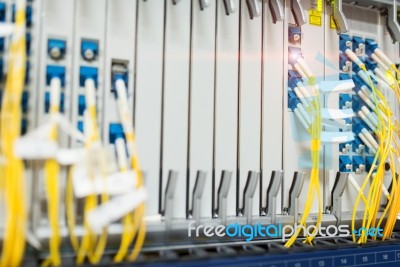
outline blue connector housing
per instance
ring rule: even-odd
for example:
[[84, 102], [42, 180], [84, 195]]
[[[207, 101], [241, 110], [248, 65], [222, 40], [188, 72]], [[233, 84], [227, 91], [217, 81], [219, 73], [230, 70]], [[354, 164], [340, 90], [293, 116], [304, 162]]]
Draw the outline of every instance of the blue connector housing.
[[98, 56], [99, 50], [99, 43], [97, 40], [83, 39], [81, 42], [81, 55], [84, 60], [91, 61], [95, 60]]
[[351, 79], [350, 75], [345, 73], [340, 73], [339, 76], [339, 80], [346, 80]]
[[21, 133], [22, 135], [26, 134], [28, 127], [28, 121], [26, 119], [22, 119], [21, 122]]
[[0, 38], [0, 52], [4, 52], [5, 44], [5, 38]]
[[29, 33], [26, 33], [26, 53], [29, 57], [31, 54], [31, 33], [27, 32]]
[[[353, 63], [352, 66], [353, 73], [357, 73], [361, 70], [359, 66], [355, 63]], [[365, 60], [363, 58], [359, 57], [358, 57], [362, 63], [365, 63]]]
[[297, 71], [293, 70], [289, 70], [288, 73], [288, 86], [293, 89], [296, 87], [299, 82], [302, 82], [301, 76]]
[[25, 84], [29, 84], [30, 78], [30, 62], [28, 61], [26, 61], [26, 65], [25, 78]]
[[339, 97], [339, 108], [342, 109], [351, 109], [352, 107], [352, 96], [348, 94], [340, 94]]
[[77, 129], [82, 132], [84, 132], [84, 122], [82, 121], [78, 121], [77, 124]]
[[289, 46], [288, 49], [289, 54], [288, 59], [288, 63], [293, 66], [297, 63], [298, 58], [300, 58], [302, 57], [302, 53], [301, 49], [297, 47], [293, 47]]
[[28, 110], [29, 96], [29, 92], [27, 91], [23, 91], [21, 101], [22, 112], [26, 114]]
[[365, 45], [365, 43], [364, 39], [358, 36], [353, 36], [353, 40], [352, 38], [353, 44], [353, 50], [355, 53], [357, 49], [360, 49], [360, 45]]
[[362, 108], [360, 107], [364, 106], [364, 103], [361, 98], [357, 95], [352, 95], [352, 105], [353, 111], [357, 112]]
[[352, 150], [353, 152], [358, 154], [362, 154], [363, 151], [365, 151], [365, 144], [363, 144], [363, 143], [359, 137], [355, 136], [353, 141], [352, 144]]
[[81, 116], [83, 116], [84, 112], [86, 109], [86, 103], [85, 96], [83, 95], [79, 95], [78, 100], [78, 114]]
[[288, 38], [290, 43], [300, 43], [301, 41], [301, 28], [299, 27], [290, 26], [288, 30]]
[[339, 62], [340, 70], [347, 72], [350, 71], [351, 62], [349, 58], [348, 58], [346, 54], [342, 53], [340, 53], [339, 58]]
[[[51, 95], [50, 97], [50, 92], [46, 92], [44, 98], [45, 96], [45, 103], [44, 101], [45, 107], [45, 113], [48, 113], [50, 109], [50, 101]], [[62, 114], [64, 111], [64, 93], [60, 94], [60, 99], [59, 110]]]
[[363, 157], [359, 156], [353, 156], [353, 161], [352, 163], [353, 167], [353, 171], [356, 172], [357, 172], [357, 169], [361, 170], [360, 169], [360, 165], [363, 165], [365, 168], [365, 163]]
[[47, 66], [46, 79], [46, 83], [49, 87], [51, 80], [51, 79], [56, 77], [60, 79], [61, 81], [61, 86], [64, 87], [65, 85], [65, 67], [61, 66], [49, 65]]
[[366, 52], [368, 56], [371, 56], [372, 53], [374, 53], [375, 49], [378, 48], [378, 44], [372, 39], [367, 39], [369, 38], [365, 39], [366, 47]]
[[339, 151], [342, 153], [348, 153], [348, 152], [351, 148], [352, 143], [351, 142], [348, 142], [344, 143], [340, 143], [339, 146]]
[[117, 138], [125, 138], [123, 130], [123, 126], [121, 124], [117, 123], [111, 123], [109, 126], [109, 142], [112, 144], [114, 144]]
[[96, 88], [97, 87], [98, 79], [98, 69], [94, 67], [91, 67], [83, 66], [81, 67], [80, 68], [80, 86], [83, 87], [85, 86], [85, 81], [88, 79], [93, 79], [95, 83]]
[[[375, 158], [375, 156], [367, 156], [365, 157], [366, 167], [366, 171], [370, 172], [368, 171], [370, 171]], [[380, 162], [376, 161], [376, 165], [380, 164], [378, 163]], [[373, 172], [376, 172], [376, 170], [373, 170]]]
[[[54, 59], [61, 59], [65, 57], [66, 51], [66, 42], [65, 40], [55, 39], [49, 39], [48, 41], [47, 50], [49, 55]], [[54, 56], [50, 54], [53, 49], [58, 49], [60, 54], [59, 55], [59, 56], [55, 58]]]
[[356, 92], [358, 92], [358, 90], [360, 90], [362, 86], [366, 86], [366, 85], [362, 79], [356, 75], [355, 76], [354, 74], [352, 78], [355, 85]]
[[293, 112], [296, 109], [298, 104], [301, 103], [299, 99], [293, 91], [288, 91], [288, 108], [290, 108]]
[[4, 61], [1, 57], [0, 59], [0, 81], [1, 83], [4, 79]]
[[354, 134], [358, 136], [358, 135], [363, 129], [367, 129], [367, 127], [361, 119], [357, 117], [354, 117], [353, 120], [353, 130]]
[[344, 52], [343, 53], [348, 49], [352, 49], [352, 39], [349, 35], [345, 34], [340, 34], [339, 39], [339, 45], [340, 51]]
[[351, 172], [352, 170], [352, 161], [350, 157], [349, 156], [341, 155], [339, 157], [339, 168], [340, 172]]
[[374, 61], [369, 58], [368, 57], [365, 61], [365, 64], [368, 69], [372, 71], [376, 69], [377, 67], [377, 63], [374, 62]]
[[6, 20], [6, 3], [2, 2], [0, 2], [0, 22], [5, 22]]
[[114, 75], [113, 73], [112, 80], [112, 92], [114, 92], [116, 96], [116, 90], [115, 85], [116, 81], [120, 79], [124, 81], [127, 87], [128, 85], [128, 73], [115, 73]]

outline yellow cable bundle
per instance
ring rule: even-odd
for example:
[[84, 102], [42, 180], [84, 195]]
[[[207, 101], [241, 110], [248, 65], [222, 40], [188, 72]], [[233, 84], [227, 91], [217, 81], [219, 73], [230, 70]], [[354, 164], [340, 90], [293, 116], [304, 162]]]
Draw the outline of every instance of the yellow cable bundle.
[[[133, 213], [133, 220], [130, 213], [123, 218], [124, 230], [122, 237], [120, 247], [114, 258], [114, 262], [121, 262], [126, 257], [129, 246], [136, 237], [136, 240], [132, 251], [128, 258], [131, 262], [136, 260], [144, 243], [146, 232], [146, 226], [144, 217], [145, 213], [145, 205], [143, 202]], [[123, 80], [117, 80], [116, 85], [120, 116], [122, 123], [130, 157], [131, 157], [131, 165], [137, 177], [137, 189], [144, 187], [142, 174], [139, 163], [137, 153], [135, 136], [131, 122], [132, 122], [128, 107], [126, 87]]]
[[13, 37], [10, 46], [9, 54], [8, 75], [3, 96], [2, 110], [0, 116], [0, 123], [1, 127], [0, 132], [0, 153], [4, 158], [5, 161], [1, 167], [2, 181], [1, 186], [4, 191], [4, 198], [7, 215], [4, 233], [0, 263], [0, 267], [16, 266], [20, 265], [24, 254], [25, 246], [25, 235], [27, 220], [25, 197], [24, 166], [22, 161], [14, 155], [13, 148], [14, 143], [21, 133], [21, 110], [20, 103], [24, 86], [25, 76], [26, 49], [25, 32], [25, 18], [26, 0], [18, 0], [16, 4], [16, 19]]
[[[60, 196], [59, 180], [60, 168], [58, 162], [54, 159], [47, 159], [44, 166], [45, 180], [45, 185], [47, 197], [48, 220], [52, 233], [49, 239], [49, 257], [42, 263], [42, 267], [49, 266], [61, 266], [61, 259], [59, 249], [60, 242], [61, 240], [59, 228], [59, 218]], [[50, 84], [50, 116], [55, 117], [59, 112], [60, 95], [61, 81], [59, 78], [52, 78]], [[58, 138], [58, 130], [56, 124], [52, 122], [52, 126], [50, 130], [49, 139], [54, 142], [57, 142]]]
[[[391, 119], [392, 113], [386, 100], [379, 90], [375, 88], [365, 66], [360, 67], [369, 78], [369, 84], [373, 94], [376, 106], [375, 111], [378, 117], [378, 126], [376, 132], [375, 132], [379, 140], [379, 147], [376, 153], [372, 166], [365, 179], [357, 198], [353, 209], [352, 222], [352, 233], [353, 241], [360, 243], [364, 243], [367, 242], [367, 234], [364, 230], [361, 234], [361, 236], [357, 241], [354, 233], [356, 220], [356, 214], [360, 199], [363, 199], [366, 206], [363, 217], [362, 223], [362, 227], [368, 229], [371, 227], [379, 227], [383, 221], [388, 211], [390, 212], [392, 204], [395, 203], [397, 189], [392, 187], [390, 194], [388, 203], [379, 221], [377, 223], [377, 214], [379, 210], [381, 201], [383, 182], [385, 174], [385, 164], [388, 159], [391, 158], [390, 164], [391, 168], [393, 181], [396, 182], [395, 165], [393, 165], [392, 145], [395, 127]], [[372, 177], [372, 182], [366, 200], [363, 194], [364, 190]], [[377, 168], [374, 178], [371, 174], [374, 172], [375, 166]], [[383, 114], [387, 118], [388, 118], [386, 122], [383, 118]]]
[[[310, 77], [309, 81], [309, 85], [313, 88], [313, 95], [312, 103], [313, 121], [311, 127], [311, 155], [312, 167], [310, 177], [310, 182], [308, 190], [307, 199], [304, 209], [303, 214], [300, 221], [300, 225], [307, 228], [306, 222], [310, 213], [315, 194], [317, 194], [318, 204], [318, 212], [316, 224], [317, 228], [321, 224], [322, 218], [322, 197], [320, 188], [319, 177], [319, 162], [321, 142], [321, 133], [322, 129], [321, 112], [320, 107], [321, 107], [319, 91], [317, 87], [316, 82], [314, 77]], [[285, 247], [291, 247], [298, 237], [302, 229], [299, 227], [293, 236], [286, 242]], [[304, 242], [311, 244], [318, 230], [314, 229], [311, 235], [307, 236]]]
[[[391, 150], [393, 155], [391, 161], [391, 167], [393, 179], [392, 184], [392, 189], [395, 193], [392, 196], [393, 200], [393, 204], [390, 208], [383, 234], [383, 240], [390, 238], [397, 220], [398, 215], [400, 211], [400, 181], [397, 176], [398, 174], [394, 170], [393, 166], [395, 166], [395, 158], [399, 159], [399, 145], [397, 141], [399, 138], [399, 133], [400, 129], [399, 126], [399, 122], [395, 119], [396, 127], [396, 131], [395, 131], [397, 135], [393, 137], [394, 148]], [[391, 77], [394, 82], [394, 86], [391, 87], [395, 91], [399, 104], [400, 102], [400, 93], [399, 84], [392, 72], [388, 71], [387, 74]], [[394, 70], [399, 76], [400, 73], [395, 66], [396, 65], [391, 65], [392, 70]]]
[[[76, 263], [79, 265], [83, 264], [87, 256], [91, 264], [98, 264], [102, 257], [106, 246], [108, 234], [105, 228], [101, 234], [100, 237], [91, 229], [87, 219], [87, 214], [98, 205], [97, 196], [96, 194], [89, 195], [85, 198], [84, 209], [84, 233], [80, 245], [75, 233], [75, 211], [73, 203], [74, 201], [72, 181], [72, 177], [75, 167], [71, 167], [66, 187], [66, 207], [67, 223], [69, 231], [71, 244], [77, 254]], [[88, 79], [85, 83], [87, 110], [85, 113], [85, 133], [87, 136], [87, 140], [84, 146], [88, 149], [88, 153], [92, 153], [91, 148], [101, 148], [100, 136], [97, 124], [95, 85], [93, 79]], [[104, 168], [106, 162], [102, 151], [99, 156], [102, 163], [100, 166], [103, 178], [106, 174]], [[88, 176], [96, 180], [93, 168], [91, 165], [92, 161], [87, 164], [88, 168]], [[107, 193], [101, 193], [101, 202], [104, 203], [110, 199]], [[89, 158], [93, 156], [89, 154]]]

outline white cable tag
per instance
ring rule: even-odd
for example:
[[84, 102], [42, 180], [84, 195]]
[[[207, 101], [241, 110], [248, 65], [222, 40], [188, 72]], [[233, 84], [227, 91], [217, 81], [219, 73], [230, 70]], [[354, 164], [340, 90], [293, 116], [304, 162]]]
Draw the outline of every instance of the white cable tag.
[[72, 176], [74, 192], [77, 198], [81, 198], [86, 197], [90, 195], [97, 194], [95, 195], [106, 193], [110, 195], [116, 195], [125, 194], [132, 191], [135, 188], [137, 181], [135, 173], [133, 171], [121, 172], [114, 173], [103, 177], [98, 175], [92, 178], [88, 175], [87, 170], [83, 167], [77, 166], [74, 170]]
[[51, 129], [53, 125], [48, 123], [25, 135], [17, 139], [14, 144], [14, 152], [16, 156], [20, 158], [29, 160], [38, 159], [38, 160], [55, 158], [58, 148], [57, 142], [52, 141], [48, 138], [48, 134]]
[[72, 165], [77, 164], [84, 161], [86, 156], [86, 150], [83, 148], [77, 148], [75, 149], [59, 149], [56, 156], [58, 162], [62, 165]]
[[139, 189], [131, 192], [131, 193], [115, 197], [109, 201], [88, 212], [88, 222], [92, 230], [98, 233], [102, 231], [102, 229], [135, 209], [142, 203], [147, 199], [147, 191], [143, 188]]

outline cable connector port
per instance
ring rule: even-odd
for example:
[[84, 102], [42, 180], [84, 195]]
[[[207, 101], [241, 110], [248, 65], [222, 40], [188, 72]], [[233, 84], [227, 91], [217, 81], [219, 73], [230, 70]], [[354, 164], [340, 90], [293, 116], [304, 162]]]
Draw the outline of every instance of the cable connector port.
[[111, 88], [111, 92], [116, 93], [116, 91], [115, 84], [117, 80], [121, 79], [125, 82], [126, 86], [128, 86], [128, 82], [129, 76], [128, 78], [129, 70], [129, 61], [125, 60], [114, 59], [112, 60], [111, 71], [111, 83], [112, 81]]

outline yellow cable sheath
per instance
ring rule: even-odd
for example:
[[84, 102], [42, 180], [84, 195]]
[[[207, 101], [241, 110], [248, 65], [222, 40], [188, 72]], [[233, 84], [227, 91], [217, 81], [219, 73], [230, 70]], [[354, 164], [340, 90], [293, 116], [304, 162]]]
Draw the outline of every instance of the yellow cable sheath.
[[0, 132], [0, 154], [5, 157], [6, 163], [2, 168], [5, 203], [7, 215], [7, 220], [4, 229], [4, 235], [0, 265], [2, 267], [15, 266], [19, 266], [22, 260], [25, 247], [25, 236], [27, 217], [25, 203], [25, 192], [24, 169], [23, 162], [14, 156], [13, 151], [13, 145], [15, 141], [20, 135], [21, 111], [20, 102], [24, 85], [26, 53], [25, 44], [25, 12], [26, 2], [22, 0], [16, 3], [16, 20], [13, 37], [11, 43], [9, 53], [8, 75], [4, 92], [2, 108], [0, 115], [0, 123], [1, 127]]
[[[141, 188], [143, 185], [143, 179], [141, 170], [138, 158], [136, 144], [136, 140], [134, 132], [133, 127], [131, 127], [131, 115], [129, 111], [125, 82], [121, 80], [117, 80], [116, 84], [120, 117], [123, 127], [124, 133], [126, 140], [129, 153], [131, 157], [131, 162], [132, 167], [135, 172], [137, 179], [137, 188]], [[144, 211], [145, 207], [143, 202], [137, 209], [142, 211], [138, 213], [135, 212], [135, 216], [140, 216], [140, 225], [138, 235], [133, 249], [128, 259], [132, 261], [136, 260], [137, 257], [144, 243], [146, 232], [146, 223], [144, 217]], [[136, 230], [132, 232], [132, 236], [136, 235]], [[128, 241], [131, 237], [127, 237]], [[119, 255], [118, 259], [121, 257]]]
[[74, 171], [74, 167], [70, 167], [69, 174], [67, 180], [65, 196], [66, 213], [66, 217], [69, 234], [71, 245], [75, 252], [77, 253], [79, 249], [79, 241], [75, 233], [75, 217], [74, 198], [73, 189], [72, 174]]

